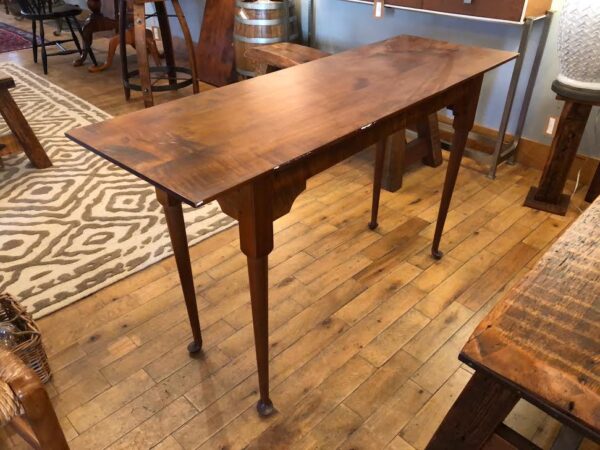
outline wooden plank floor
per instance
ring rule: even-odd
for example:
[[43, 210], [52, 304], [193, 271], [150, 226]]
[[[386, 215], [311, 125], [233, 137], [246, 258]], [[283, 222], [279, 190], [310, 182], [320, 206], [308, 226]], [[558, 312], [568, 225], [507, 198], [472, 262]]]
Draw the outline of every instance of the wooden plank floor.
[[[245, 260], [239, 251], [236, 227], [191, 248], [205, 344], [203, 356], [191, 360], [185, 350], [190, 331], [172, 257], [39, 321], [55, 377], [47, 387], [73, 449], [244, 449], [422, 449], [470, 376], [471, 370], [458, 362], [457, 353], [471, 332], [507, 288], [522, 276], [577, 215], [584, 191], [577, 192], [567, 218], [557, 217], [520, 206], [530, 186], [536, 183], [540, 173], [520, 166], [501, 166], [497, 181], [488, 180], [477, 165], [469, 161], [462, 167], [442, 246], [447, 256], [439, 263], [428, 257], [445, 168], [420, 168], [409, 173], [400, 193], [383, 193], [380, 226], [375, 233], [367, 229], [372, 177], [372, 155], [368, 151], [310, 180], [308, 190], [298, 198], [291, 214], [276, 222], [275, 249], [270, 259], [271, 309], [270, 337], [272, 398], [279, 413], [264, 420], [256, 415], [257, 385]], [[49, 80], [115, 115], [143, 107], [139, 96], [125, 104], [119, 82], [119, 66], [95, 75], [71, 66], [69, 57], [51, 58]], [[520, 403], [506, 422], [546, 449], [558, 431], [558, 423], [527, 403]], [[0, 55], [0, 62], [13, 61], [41, 74], [41, 67], [32, 63], [30, 50]], [[16, 436], [0, 432], [0, 448], [26, 448]], [[99, 60], [104, 58], [105, 39], [96, 44]], [[157, 95], [159, 103], [182, 94]], [[1, 21], [13, 20], [0, 14]]]

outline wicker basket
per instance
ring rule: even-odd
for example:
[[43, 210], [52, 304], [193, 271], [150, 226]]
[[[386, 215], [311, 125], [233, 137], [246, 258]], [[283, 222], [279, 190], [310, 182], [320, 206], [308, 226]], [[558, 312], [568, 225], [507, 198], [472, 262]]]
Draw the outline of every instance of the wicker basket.
[[51, 378], [51, 373], [47, 356], [42, 344], [41, 334], [37, 326], [31, 317], [17, 302], [13, 297], [6, 293], [0, 293], [0, 322], [10, 322], [20, 331], [17, 333], [18, 344], [10, 350], [18, 356], [35, 372], [44, 384]]

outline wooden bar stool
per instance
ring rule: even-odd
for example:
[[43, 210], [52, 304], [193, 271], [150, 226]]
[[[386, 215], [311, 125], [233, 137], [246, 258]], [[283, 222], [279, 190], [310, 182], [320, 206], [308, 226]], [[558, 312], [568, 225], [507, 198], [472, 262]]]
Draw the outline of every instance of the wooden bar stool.
[[[176, 66], [175, 62], [171, 32], [169, 22], [169, 16], [166, 11], [165, 1], [159, 0], [133, 0], [133, 27], [138, 63], [138, 70], [128, 71], [126, 52], [126, 36], [128, 24], [127, 15], [127, 0], [119, 0], [119, 17], [120, 51], [125, 98], [129, 100], [131, 90], [142, 91], [145, 107], [154, 106], [153, 93], [180, 89], [192, 85], [194, 94], [199, 93], [199, 87], [193, 41], [181, 7], [178, 0], [171, 0], [177, 18], [184, 36], [190, 68]], [[150, 67], [148, 58], [146, 18], [157, 17], [160, 29], [166, 65], [158, 67]], [[146, 15], [145, 3], [154, 3], [156, 14]], [[139, 77], [139, 84], [130, 82], [130, 79]], [[167, 80], [168, 84], [156, 84], [161, 80]], [[158, 76], [152, 77], [152, 73]]]
[[[596, 91], [574, 88], [555, 81], [552, 86], [552, 90], [557, 93], [557, 99], [565, 102], [555, 137], [538, 187], [532, 187], [524, 203], [527, 207], [565, 216], [569, 205], [570, 196], [563, 193], [569, 171], [574, 161], [593, 106], [600, 106], [600, 92]], [[594, 181], [592, 187], [592, 194], [587, 196], [590, 200], [593, 195]]]

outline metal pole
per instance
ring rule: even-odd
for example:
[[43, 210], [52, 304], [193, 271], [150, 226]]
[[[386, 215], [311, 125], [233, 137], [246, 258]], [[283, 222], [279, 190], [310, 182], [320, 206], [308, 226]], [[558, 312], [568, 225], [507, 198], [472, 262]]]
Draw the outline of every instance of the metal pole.
[[517, 126], [514, 137], [514, 143], [513, 141], [514, 150], [508, 161], [509, 164], [514, 164], [516, 157], [516, 151], [522, 136], [523, 131], [532, 96], [546, 46], [550, 28], [554, 14], [554, 11], [548, 11], [546, 16], [544, 19], [544, 25], [533, 64], [530, 77], [524, 97]]
[[534, 20], [528, 17], [523, 26], [519, 48], [519, 57], [516, 59], [506, 101], [502, 119], [496, 144], [492, 159], [492, 164], [488, 174], [488, 178], [495, 179], [497, 166], [504, 146], [504, 142], [513, 105], [519, 80], [522, 70], [529, 41], [529, 36], [533, 27]]
[[284, 22], [284, 41], [289, 43], [290, 39], [290, 14], [289, 16], [290, 8], [290, 1], [296, 1], [294, 0], [284, 0], [283, 3], [284, 12], [283, 10]]
[[314, 2], [313, 0], [309, 0], [308, 3], [308, 20], [307, 43], [310, 48], [314, 45], [314, 26], [315, 28], [314, 19]]

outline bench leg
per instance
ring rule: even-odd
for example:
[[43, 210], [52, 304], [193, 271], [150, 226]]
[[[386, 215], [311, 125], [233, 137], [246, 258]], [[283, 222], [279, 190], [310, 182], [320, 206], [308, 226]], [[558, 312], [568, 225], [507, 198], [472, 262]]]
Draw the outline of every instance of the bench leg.
[[390, 192], [395, 192], [401, 188], [405, 166], [405, 157], [407, 144], [406, 137], [406, 131], [402, 129], [387, 138], [383, 168], [382, 188]]
[[423, 164], [433, 167], [439, 167], [443, 162], [441, 148], [441, 144], [438, 119], [435, 113], [425, 117], [417, 123], [417, 131], [419, 139], [424, 139], [428, 146], [428, 153], [423, 159]]
[[[414, 159], [407, 155], [408, 147], [405, 129], [395, 133], [388, 138], [386, 153], [384, 164], [382, 187], [388, 191], [393, 192], [398, 190], [402, 187], [403, 175], [407, 164], [411, 164]], [[416, 127], [418, 135], [417, 139], [425, 144], [426, 149], [425, 154], [422, 159], [423, 164], [433, 167], [439, 167], [443, 162], [441, 150], [441, 145], [437, 115], [434, 113], [422, 118], [417, 122]]]
[[51, 162], [25, 118], [7, 89], [4, 89], [0, 91], [0, 113], [10, 129], [17, 139], [33, 166], [39, 169], [47, 168], [52, 166]]
[[476, 450], [482, 448], [506, 417], [512, 410], [520, 398], [517, 392], [500, 383], [482, 372], [478, 371], [473, 376], [456, 401], [442, 422], [426, 448], [428, 450]]

